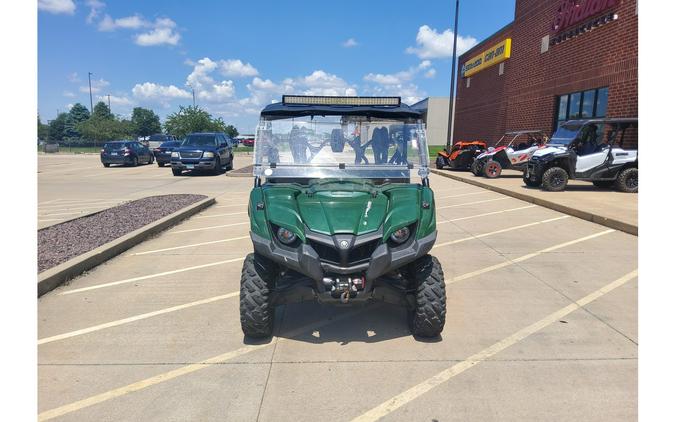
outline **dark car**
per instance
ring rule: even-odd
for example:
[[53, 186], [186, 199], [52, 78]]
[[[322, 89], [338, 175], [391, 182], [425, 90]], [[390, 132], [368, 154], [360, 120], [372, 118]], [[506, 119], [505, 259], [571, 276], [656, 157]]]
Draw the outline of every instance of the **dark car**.
[[156, 148], [153, 149], [153, 153], [157, 163], [158, 167], [164, 167], [164, 165], [171, 163], [171, 155], [172, 151], [180, 146], [181, 142], [179, 141], [171, 141], [163, 143]]
[[136, 166], [141, 163], [150, 164], [154, 163], [154, 157], [149, 148], [136, 141], [117, 141], [105, 143], [100, 153], [101, 161], [105, 168], [113, 164]]
[[232, 141], [223, 133], [194, 133], [187, 135], [185, 139], [180, 146], [174, 149], [171, 154], [171, 165], [174, 176], [180, 176], [184, 170], [208, 171], [214, 174], [218, 174], [222, 172], [224, 166], [226, 170], [231, 170], [233, 166]]
[[176, 141], [180, 142], [176, 137], [172, 135], [162, 134], [154, 134], [149, 136], [147, 142], [144, 142], [149, 148], [154, 149], [158, 147], [163, 143], [172, 141]]

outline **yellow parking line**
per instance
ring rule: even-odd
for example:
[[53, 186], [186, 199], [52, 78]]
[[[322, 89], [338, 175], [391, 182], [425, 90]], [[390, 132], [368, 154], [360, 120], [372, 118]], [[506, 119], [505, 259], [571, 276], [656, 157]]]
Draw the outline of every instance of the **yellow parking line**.
[[639, 276], [637, 268], [629, 273], [582, 298], [499, 341], [462, 361], [444, 370], [373, 408], [360, 416], [352, 420], [352, 422], [369, 422], [376, 421], [384, 417], [465, 371], [483, 362], [511, 346], [525, 339], [531, 335], [545, 328], [575, 311], [589, 304]]
[[238, 258], [214, 262], [206, 264], [178, 269], [169, 271], [142, 276], [132, 278], [113, 282], [107, 283], [76, 289], [65, 291], [58, 294], [60, 295], [67, 295], [77, 293], [125, 284], [164, 276], [189, 271], [230, 263], [242, 261], [246, 258], [243, 257]]
[[436, 200], [453, 198], [467, 196], [482, 194], [491, 193], [495, 193], [493, 192], [488, 190], [484, 190], [480, 192], [473, 192], [455, 195], [444, 196], [435, 198]]
[[162, 252], [181, 249], [206, 245], [220, 243], [228, 242], [238, 240], [248, 239], [250, 236], [244, 236], [232, 238], [213, 241], [199, 243], [167, 248], [136, 253], [129, 254], [129, 256], [136, 256], [149, 254]]
[[130, 317], [77, 330], [37, 340], [37, 344], [40, 345], [69, 338], [85, 334], [130, 323], [160, 315], [178, 311], [205, 304], [207, 304], [239, 296], [239, 291], [226, 294], [184, 304], [166, 308]]
[[246, 225], [251, 224], [248, 222], [243, 222], [239, 223], [234, 223], [222, 225], [212, 226], [200, 228], [183, 230], [175, 231], [170, 231], [165, 234], [174, 234], [192, 232], [205, 230], [209, 230], [219, 228], [223, 228], [241, 225]]
[[434, 245], [432, 249], [434, 249], [459, 243], [471, 240], [479, 239], [481, 238], [509, 232], [525, 228], [565, 219], [570, 217], [568, 214], [563, 216], [557, 217], [540, 221], [512, 227], [468, 237], [451, 241], [446, 242]]
[[436, 224], [443, 224], [452, 222], [459, 221], [493, 215], [520, 210], [537, 207], [536, 205], [530, 205], [526, 206], [492, 212], [474, 215], [447, 220], [437, 221]]
[[436, 207], [436, 209], [444, 209], [458, 207], [469, 205], [479, 204], [484, 203], [497, 201], [509, 199], [513, 199], [514, 198], [504, 196], [506, 197], [495, 198], [495, 199], [484, 200], [466, 203], [451, 205], [439, 207]]
[[248, 345], [240, 348], [202, 361], [198, 363], [191, 364], [144, 379], [140, 381], [71, 403], [38, 414], [38, 421], [46, 421], [100, 403], [138, 391], [212, 366], [219, 364], [260, 349], [273, 346], [279, 342], [296, 337], [306, 332], [313, 331], [326, 325], [338, 322], [358, 315], [367, 309], [372, 310], [372, 306], [345, 313], [329, 320], [323, 320], [303, 326], [285, 333], [283, 338], [275, 337], [269, 343], [257, 345]]
[[227, 213], [210, 215], [200, 216], [193, 217], [197, 219], [206, 218], [220, 217], [237, 215], [246, 214], [249, 212], [245, 211], [243, 212]]
[[445, 280], [446, 284], [450, 284], [493, 271], [502, 268], [521, 262], [528, 260], [549, 252], [579, 243], [608, 234], [615, 232], [612, 228], [604, 231], [553, 246], [513, 259], [508, 259], [504, 262], [475, 271], [463, 274], [454, 278]]

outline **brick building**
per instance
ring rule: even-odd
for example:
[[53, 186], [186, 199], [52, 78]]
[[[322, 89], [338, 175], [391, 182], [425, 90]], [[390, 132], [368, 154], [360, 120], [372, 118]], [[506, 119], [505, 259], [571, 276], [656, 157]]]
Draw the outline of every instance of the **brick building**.
[[563, 121], [580, 118], [603, 117], [638, 117], [638, 17], [637, 0], [517, 0], [514, 20], [461, 56], [459, 62], [454, 140], [483, 139], [494, 144], [505, 131], [541, 129], [551, 132]]

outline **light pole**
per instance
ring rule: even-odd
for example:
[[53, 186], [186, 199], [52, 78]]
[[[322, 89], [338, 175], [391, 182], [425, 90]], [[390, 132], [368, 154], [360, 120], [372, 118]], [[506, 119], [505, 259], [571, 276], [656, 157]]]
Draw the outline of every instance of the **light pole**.
[[447, 140], [447, 146], [450, 147], [453, 141], [454, 123], [454, 109], [455, 89], [456, 67], [456, 51], [458, 31], [458, 22], [459, 0], [456, 0], [454, 27], [453, 31], [454, 33], [451, 78], [451, 85], [449, 103], [448, 129]]
[[93, 73], [92, 72], [88, 72], [89, 87], [90, 101], [90, 110], [93, 115], [93, 100], [91, 82], [91, 75], [93, 75]]
[[193, 101], [193, 108], [196, 107], [195, 94], [194, 87], [190, 84], [187, 85], [191, 88]]

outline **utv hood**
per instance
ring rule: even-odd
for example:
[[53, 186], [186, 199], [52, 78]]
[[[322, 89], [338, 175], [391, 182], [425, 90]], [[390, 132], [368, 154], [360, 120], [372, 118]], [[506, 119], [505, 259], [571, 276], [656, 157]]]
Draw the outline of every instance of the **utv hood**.
[[359, 184], [340, 183], [320, 189], [288, 188], [276, 187], [265, 190], [264, 194], [268, 219], [274, 225], [290, 229], [303, 237], [305, 228], [324, 235], [345, 234], [361, 235], [377, 231], [382, 226], [385, 233], [391, 230], [414, 223], [420, 218], [419, 191], [414, 185], [396, 188], [382, 188], [372, 186], [366, 190]]

